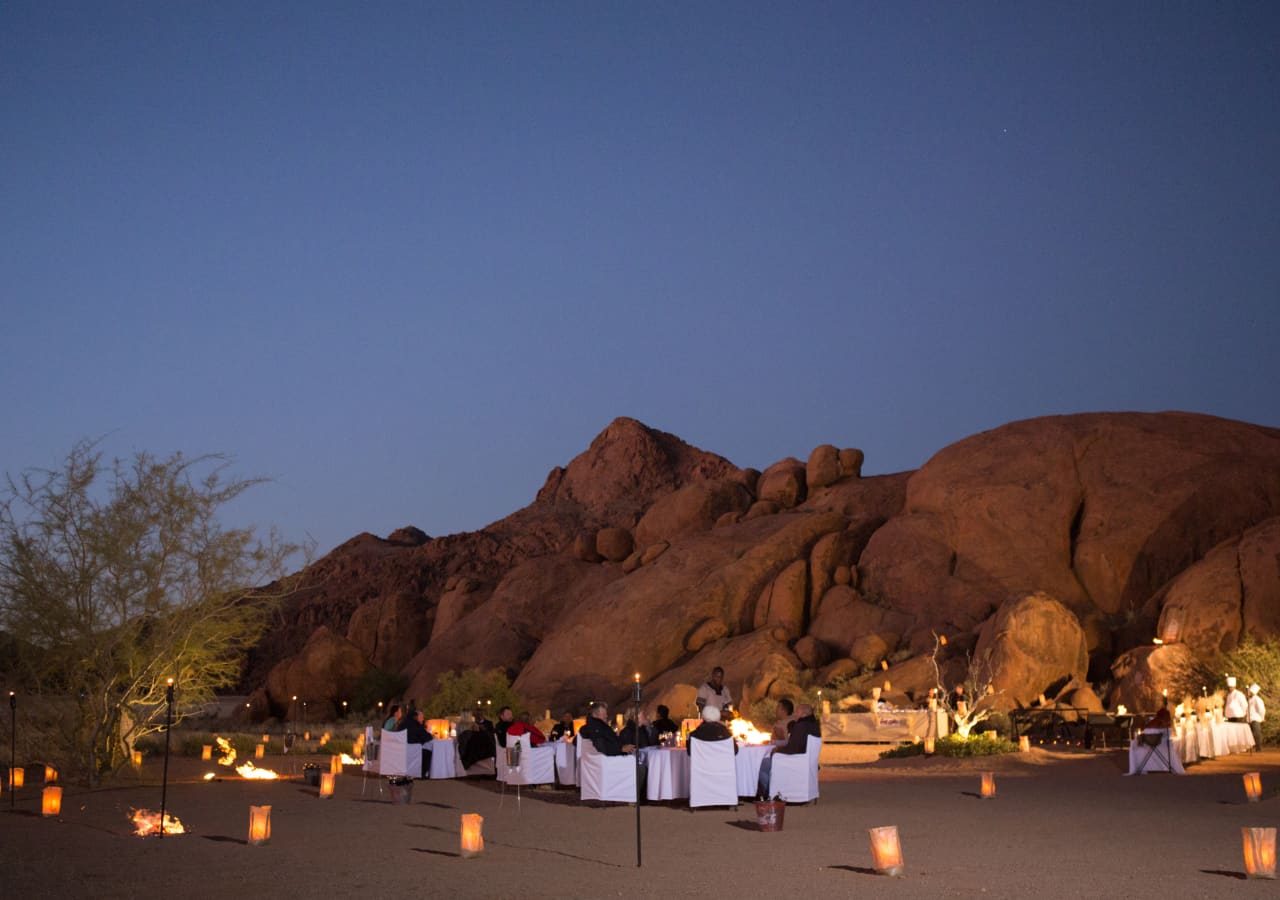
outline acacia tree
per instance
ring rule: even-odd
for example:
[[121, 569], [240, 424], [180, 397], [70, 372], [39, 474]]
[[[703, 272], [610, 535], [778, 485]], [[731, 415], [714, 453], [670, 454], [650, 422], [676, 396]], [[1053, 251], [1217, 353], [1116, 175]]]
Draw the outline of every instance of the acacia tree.
[[28, 470], [17, 477], [7, 476], [0, 500], [0, 626], [11, 635], [17, 654], [10, 674], [23, 693], [41, 695], [37, 707], [52, 715], [49, 724], [60, 764], [92, 785], [125, 762], [134, 740], [164, 726], [166, 681], [173, 677], [181, 700], [174, 710], [178, 719], [238, 679], [244, 654], [262, 635], [270, 608], [280, 596], [250, 589], [277, 579], [297, 547], [284, 543], [273, 529], [261, 535], [254, 528], [225, 528], [219, 521], [220, 510], [262, 480], [228, 476], [229, 459], [217, 455], [158, 458], [144, 452], [106, 465], [95, 442], [78, 442], [59, 470]]
[[935, 690], [939, 705], [944, 709], [955, 724], [957, 735], [967, 740], [973, 728], [990, 717], [996, 711], [994, 699], [998, 692], [994, 691], [993, 682], [995, 673], [991, 664], [989, 651], [975, 660], [971, 653], [966, 653], [966, 667], [964, 683], [966, 699], [958, 708], [952, 704], [950, 693], [943, 684], [939, 656], [943, 643], [942, 638], [934, 633], [935, 645], [931, 659], [935, 675]]

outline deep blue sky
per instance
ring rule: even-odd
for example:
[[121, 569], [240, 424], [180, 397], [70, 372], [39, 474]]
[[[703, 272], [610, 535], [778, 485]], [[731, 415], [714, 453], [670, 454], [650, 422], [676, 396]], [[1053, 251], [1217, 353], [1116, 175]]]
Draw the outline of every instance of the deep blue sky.
[[433, 534], [476, 528], [529, 502], [551, 467], [568, 462], [616, 415], [630, 415], [756, 468], [827, 442], [866, 449], [868, 473], [914, 468], [947, 443], [1016, 418], [1085, 410], [1190, 409], [1280, 427], [1280, 4], [1274, 3], [674, 3], [25, 3], [0, 5], [0, 470], [55, 464], [77, 438], [107, 434], [108, 452], [229, 451], [243, 472], [277, 477], [233, 512], [328, 548], [357, 532], [415, 524]]

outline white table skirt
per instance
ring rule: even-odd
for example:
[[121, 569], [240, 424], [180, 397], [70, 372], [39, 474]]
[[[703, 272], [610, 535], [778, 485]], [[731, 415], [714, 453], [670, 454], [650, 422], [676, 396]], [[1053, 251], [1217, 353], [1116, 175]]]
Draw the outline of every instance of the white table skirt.
[[650, 801], [681, 799], [689, 798], [690, 778], [690, 760], [685, 748], [646, 747], [639, 751], [648, 768], [647, 777], [646, 796]]
[[[1173, 737], [1170, 729], [1160, 729], [1169, 735], [1157, 748], [1150, 748], [1141, 741], [1140, 737], [1136, 737], [1131, 741], [1129, 749], [1129, 775], [1157, 772], [1169, 772], [1180, 775], [1186, 774], [1181, 758], [1181, 749]], [[1167, 756], [1169, 765], [1164, 764]]]
[[737, 792], [740, 797], [754, 797], [757, 793], [759, 773], [762, 761], [774, 751], [774, 744], [748, 745], [741, 746], [735, 760], [737, 775]]
[[563, 740], [551, 742], [555, 749], [555, 767], [558, 781], [562, 785], [577, 785], [578, 781], [577, 774], [577, 749], [574, 742], [567, 742]]
[[458, 754], [456, 739], [448, 738], [439, 738], [432, 741], [428, 746], [431, 751], [431, 757], [429, 775], [431, 779], [459, 778], [463, 770]]

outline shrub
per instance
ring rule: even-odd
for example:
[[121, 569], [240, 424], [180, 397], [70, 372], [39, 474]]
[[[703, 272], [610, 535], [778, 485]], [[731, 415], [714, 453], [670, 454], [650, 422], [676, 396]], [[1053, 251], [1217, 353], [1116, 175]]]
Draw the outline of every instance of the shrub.
[[935, 751], [937, 755], [958, 758], [986, 756], [1016, 752], [1018, 748], [1013, 742], [1000, 737], [989, 737], [985, 735], [975, 735], [965, 738], [954, 733], [936, 740]]
[[1256, 683], [1260, 685], [1260, 694], [1265, 702], [1273, 705], [1262, 725], [1264, 743], [1273, 743], [1280, 738], [1280, 640], [1272, 639], [1265, 641], [1246, 640], [1233, 650], [1223, 654], [1217, 667], [1218, 671], [1230, 673], [1238, 677], [1242, 689], [1247, 691], [1249, 685]]
[[465, 710], [474, 709], [478, 700], [488, 701], [486, 708], [486, 718], [496, 718], [498, 711], [505, 705], [517, 711], [521, 709], [521, 699], [512, 689], [506, 674], [502, 669], [485, 670], [474, 668], [458, 672], [448, 672], [440, 676], [436, 692], [427, 699], [418, 698], [420, 707], [428, 717], [441, 717], [455, 715]]
[[376, 668], [371, 668], [361, 678], [352, 691], [351, 706], [352, 711], [367, 712], [374, 709], [378, 702], [388, 702], [397, 697], [401, 696], [408, 685], [408, 679], [403, 676]]
[[879, 759], [885, 759], [904, 758], [922, 755], [924, 754], [924, 748], [923, 743], [909, 743], [894, 747], [888, 750], [882, 751], [879, 755]]

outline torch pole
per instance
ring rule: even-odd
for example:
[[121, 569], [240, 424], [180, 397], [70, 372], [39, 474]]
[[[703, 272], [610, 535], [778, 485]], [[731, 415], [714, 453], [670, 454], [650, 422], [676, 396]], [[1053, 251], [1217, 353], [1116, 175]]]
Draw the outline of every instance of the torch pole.
[[169, 679], [166, 691], [166, 716], [165, 739], [165, 752], [162, 779], [162, 792], [159, 836], [163, 837], [165, 833], [165, 824], [167, 797], [167, 777], [169, 764], [172, 712], [174, 697], [173, 679]]
[[11, 762], [8, 787], [9, 786], [11, 811], [13, 811], [15, 802], [14, 781], [14, 772], [16, 768], [16, 693], [13, 691], [9, 691], [9, 703], [11, 711]]
[[640, 764], [640, 745], [641, 741], [640, 708], [642, 697], [642, 688], [638, 673], [635, 677], [633, 693], [633, 720], [635, 731], [635, 747], [633, 751], [635, 767], [636, 803], [636, 836], [637, 868], [642, 866], [641, 821], [641, 794], [642, 786]]

